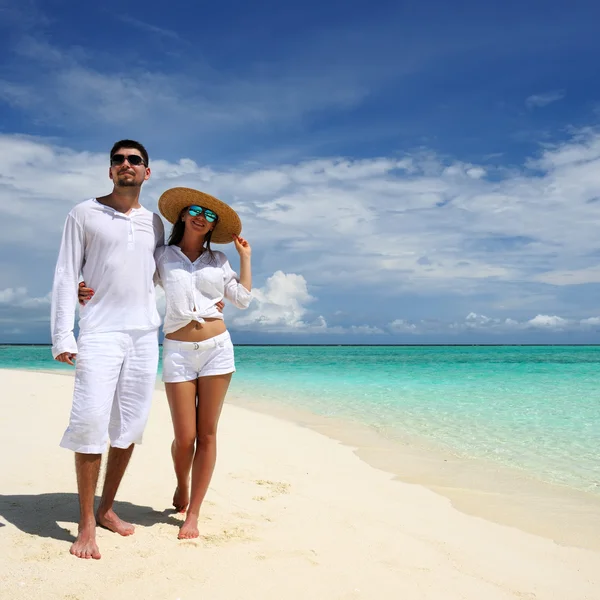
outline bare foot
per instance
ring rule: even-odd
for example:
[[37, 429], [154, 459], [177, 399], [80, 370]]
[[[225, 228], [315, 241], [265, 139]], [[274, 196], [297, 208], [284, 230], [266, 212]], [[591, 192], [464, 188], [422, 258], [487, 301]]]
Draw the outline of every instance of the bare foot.
[[189, 492], [187, 487], [177, 485], [173, 498], [173, 505], [178, 513], [184, 513], [187, 509], [189, 502]]
[[136, 528], [130, 523], [124, 521], [117, 516], [115, 512], [111, 509], [103, 513], [98, 512], [96, 516], [98, 525], [123, 536], [128, 536], [133, 534]]
[[95, 533], [96, 523], [91, 523], [86, 525], [80, 526], [77, 538], [70, 548], [70, 553], [77, 557], [87, 559], [91, 558], [100, 560], [101, 556], [96, 542]]
[[199, 537], [198, 522], [198, 515], [188, 514], [185, 521], [181, 527], [178, 535], [178, 539], [193, 539]]

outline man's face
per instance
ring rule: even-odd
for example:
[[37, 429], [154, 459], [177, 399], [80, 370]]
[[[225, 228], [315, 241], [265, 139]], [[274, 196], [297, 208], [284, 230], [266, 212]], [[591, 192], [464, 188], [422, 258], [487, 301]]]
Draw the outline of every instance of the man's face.
[[[116, 187], [141, 187], [144, 181], [149, 179], [151, 173], [150, 168], [144, 164], [142, 155], [137, 149], [131, 148], [120, 148], [112, 155], [111, 165], [109, 171], [109, 177], [113, 180]], [[129, 159], [132, 155], [135, 158]], [[138, 161], [138, 164], [133, 164]]]

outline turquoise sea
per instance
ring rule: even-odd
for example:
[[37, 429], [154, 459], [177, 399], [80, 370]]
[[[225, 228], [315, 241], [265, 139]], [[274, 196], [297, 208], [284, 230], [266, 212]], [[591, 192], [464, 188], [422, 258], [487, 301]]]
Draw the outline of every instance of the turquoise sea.
[[[490, 460], [522, 471], [535, 478], [600, 495], [600, 346], [236, 346], [237, 371], [232, 384], [232, 393], [310, 411], [316, 414], [350, 420], [375, 428], [383, 435], [398, 440], [416, 436], [441, 449], [462, 456]], [[49, 346], [0, 346], [0, 368], [59, 370], [73, 369], [52, 361]]]

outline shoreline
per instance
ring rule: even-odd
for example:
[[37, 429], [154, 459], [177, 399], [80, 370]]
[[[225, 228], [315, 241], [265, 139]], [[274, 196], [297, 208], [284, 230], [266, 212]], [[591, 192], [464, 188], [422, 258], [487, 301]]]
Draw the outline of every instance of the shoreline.
[[413, 437], [402, 443], [386, 438], [371, 427], [337, 417], [331, 418], [269, 402], [231, 396], [228, 400], [232, 404], [285, 420], [320, 433], [347, 446], [362, 460], [371, 466], [391, 474], [400, 482], [422, 486], [450, 500], [454, 507], [464, 513], [549, 539], [558, 544], [600, 551], [600, 496], [536, 479], [528, 473], [479, 459], [460, 457], [433, 447], [426, 440]]
[[[559, 545], [547, 538], [470, 515], [455, 508], [449, 499], [421, 484], [408, 482], [359, 458], [360, 445], [334, 440], [334, 422], [327, 423], [328, 433], [320, 432], [309, 415], [302, 424], [273, 414], [263, 414], [235, 392], [225, 404], [220, 429], [217, 466], [201, 514], [200, 537], [194, 540], [176, 540], [183, 517], [170, 508], [175, 483], [170, 452], [172, 430], [166, 396], [158, 383], [143, 443], [136, 448], [114, 506], [119, 516], [135, 524], [135, 535], [125, 538], [100, 528], [96, 530], [102, 558], [97, 561], [76, 559], [67, 552], [77, 532], [78, 503], [72, 453], [58, 446], [70, 410], [73, 374], [32, 371], [24, 378], [22, 370], [0, 370], [4, 415], [0, 425], [0, 449], [7, 459], [0, 474], [0, 570], [3, 574], [3, 598], [14, 600], [36, 597], [47, 599], [119, 600], [138, 596], [152, 600], [203, 596], [216, 600], [231, 600], [251, 597], [266, 600], [320, 598], [396, 600], [400, 597], [436, 600], [511, 600], [515, 598], [591, 600], [600, 588], [600, 551]], [[383, 451], [377, 439], [362, 438], [362, 451]], [[415, 453], [420, 463], [401, 455], [421, 476], [424, 454]], [[345, 435], [357, 440], [356, 432], [336, 424]]]
[[[553, 540], [557, 544], [600, 551], [600, 495], [542, 481], [525, 472], [480, 459], [461, 457], [434, 447], [426, 440], [414, 436], [401, 441], [388, 439], [369, 426], [338, 417], [327, 417], [267, 400], [257, 400], [232, 386], [225, 403], [284, 420], [319, 433], [348, 447], [362, 460], [371, 466], [391, 474], [399, 481], [424, 487], [450, 500], [453, 506], [465, 514], [481, 518]], [[58, 370], [34, 371], [73, 377], [73, 371]], [[158, 375], [155, 389], [163, 391], [164, 386]]]

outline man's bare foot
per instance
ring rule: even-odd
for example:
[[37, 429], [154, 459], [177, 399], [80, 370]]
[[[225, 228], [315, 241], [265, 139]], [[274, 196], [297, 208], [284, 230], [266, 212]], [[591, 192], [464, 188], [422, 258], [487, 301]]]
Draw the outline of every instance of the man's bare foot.
[[183, 487], [178, 485], [176, 488], [173, 498], [173, 505], [178, 513], [184, 513], [187, 509], [189, 502], [189, 492], [187, 486]]
[[199, 537], [198, 522], [198, 515], [188, 514], [185, 521], [179, 530], [178, 539], [193, 539]]
[[136, 528], [130, 523], [124, 521], [117, 516], [115, 512], [111, 509], [103, 513], [98, 512], [96, 516], [98, 525], [123, 536], [128, 536], [133, 534]]
[[70, 548], [70, 553], [77, 557], [87, 559], [91, 558], [96, 559], [100, 559], [101, 557], [96, 541], [95, 532], [96, 524], [93, 522], [79, 527], [79, 530], [77, 538]]

